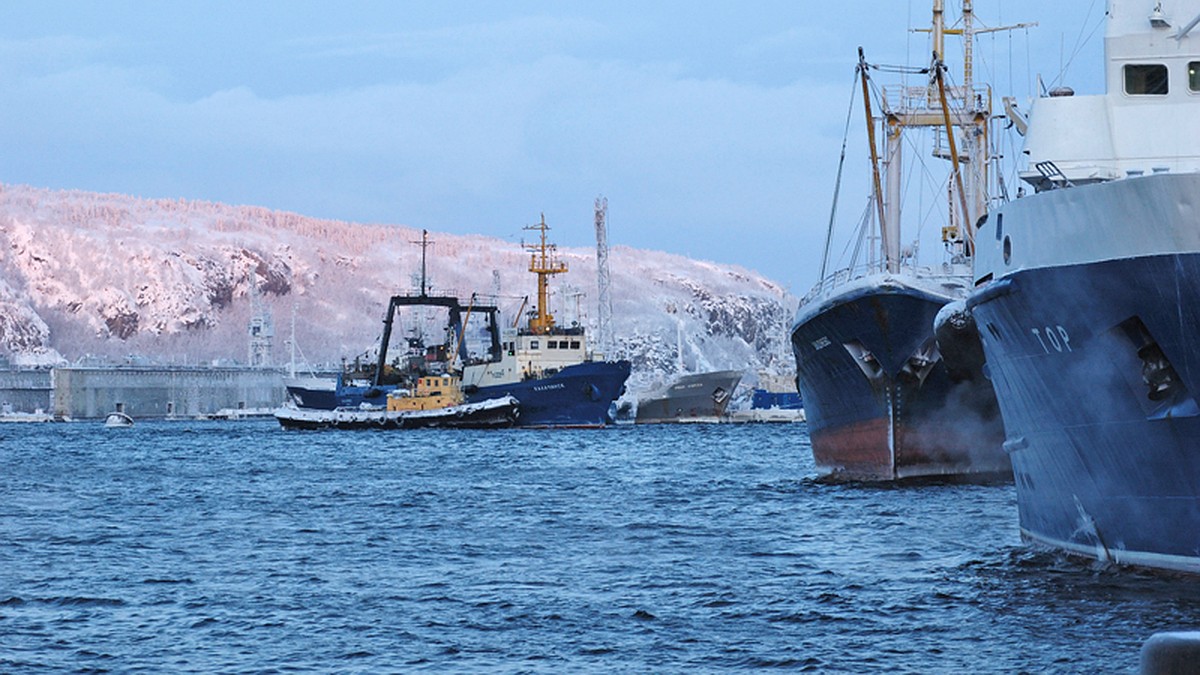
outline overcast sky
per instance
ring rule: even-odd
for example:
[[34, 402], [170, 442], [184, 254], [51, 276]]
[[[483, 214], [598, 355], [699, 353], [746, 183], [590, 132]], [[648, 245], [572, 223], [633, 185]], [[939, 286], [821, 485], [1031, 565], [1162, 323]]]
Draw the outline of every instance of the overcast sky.
[[[395, 223], [453, 233], [481, 233], [517, 241], [543, 211], [560, 245], [593, 246], [592, 203], [600, 193], [610, 200], [610, 243], [667, 251], [756, 269], [800, 294], [816, 281], [859, 44], [872, 62], [926, 64], [927, 37], [907, 29], [929, 25], [929, 0], [802, 1], [404, 2], [86, 1], [20, 0], [0, 5], [0, 183], [256, 205], [354, 222]], [[1091, 94], [1102, 89], [1103, 0], [977, 0], [976, 14], [984, 26], [1038, 21], [1036, 28], [979, 37], [977, 78], [994, 80], [998, 94], [1033, 95], [1037, 75]], [[866, 143], [859, 128], [850, 137], [842, 211], [852, 220], [864, 204]], [[947, 48], [950, 61], [961, 61], [961, 42], [954, 37]], [[947, 0], [951, 15], [958, 16], [962, 0]]]

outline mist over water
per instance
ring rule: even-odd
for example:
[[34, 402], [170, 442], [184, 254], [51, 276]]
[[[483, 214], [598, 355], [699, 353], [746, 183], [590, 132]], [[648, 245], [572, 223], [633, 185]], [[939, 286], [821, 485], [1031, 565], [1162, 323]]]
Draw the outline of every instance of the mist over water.
[[1013, 485], [834, 486], [816, 480], [804, 425], [629, 427], [582, 431], [281, 432], [272, 421], [141, 423], [130, 429], [104, 429], [100, 423], [0, 426], [0, 542], [0, 671], [412, 671], [564, 672], [579, 671], [681, 672], [771, 666], [826, 672], [1133, 671], [1141, 643], [1155, 631], [1194, 628], [1200, 615], [1200, 589], [1186, 580], [1093, 566], [1026, 549], [1019, 540]]

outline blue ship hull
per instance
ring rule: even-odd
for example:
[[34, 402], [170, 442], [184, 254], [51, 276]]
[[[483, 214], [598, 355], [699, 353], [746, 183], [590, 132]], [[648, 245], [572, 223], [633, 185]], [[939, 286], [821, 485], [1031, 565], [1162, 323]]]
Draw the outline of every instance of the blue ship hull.
[[517, 425], [523, 427], [599, 427], [613, 422], [610, 411], [612, 403], [624, 393], [624, 385], [630, 374], [631, 365], [629, 361], [587, 362], [565, 367], [552, 375], [534, 380], [526, 380], [510, 384], [481, 387], [466, 396], [469, 403], [511, 395], [521, 403]]
[[1089, 557], [1124, 564], [1200, 572], [1200, 409], [1195, 398], [1200, 392], [1200, 355], [1196, 347], [1200, 326], [1200, 253], [1143, 256], [1015, 271], [976, 292], [968, 301], [983, 340], [989, 369], [1003, 415], [1015, 477], [1021, 532], [1025, 539]]
[[888, 480], [935, 476], [993, 476], [1010, 472], [1008, 460], [1002, 450], [1003, 426], [990, 384], [981, 377], [975, 380], [958, 377], [947, 366], [937, 351], [933, 328], [938, 311], [954, 298], [891, 277], [844, 291], [809, 309], [802, 308], [790, 335], [797, 365], [799, 390], [805, 406], [815, 464], [834, 477], [857, 480]]

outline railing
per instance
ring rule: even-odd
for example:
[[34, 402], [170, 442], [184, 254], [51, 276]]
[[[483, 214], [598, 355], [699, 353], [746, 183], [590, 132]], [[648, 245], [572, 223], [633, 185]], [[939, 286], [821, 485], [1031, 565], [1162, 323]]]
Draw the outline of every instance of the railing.
[[[836, 289], [858, 280], [873, 276], [885, 275], [886, 271], [880, 263], [860, 265], [852, 268], [845, 268], [835, 271], [816, 283], [802, 298], [799, 305], [803, 306], [820, 297], [826, 296]], [[940, 267], [924, 266], [908, 263], [901, 266], [899, 273], [919, 278], [946, 277], [962, 278], [968, 282], [971, 278], [971, 268], [969, 264], [943, 263]]]
[[[885, 114], [901, 115], [924, 112], [934, 112], [941, 113], [941, 105], [935, 90], [927, 86], [913, 86], [889, 85], [882, 88], [882, 109]], [[953, 115], [965, 114], [970, 115], [980, 114], [989, 115], [991, 110], [991, 88], [985, 85], [975, 85], [969, 89], [962, 86], [947, 86], [946, 91], [947, 101]]]

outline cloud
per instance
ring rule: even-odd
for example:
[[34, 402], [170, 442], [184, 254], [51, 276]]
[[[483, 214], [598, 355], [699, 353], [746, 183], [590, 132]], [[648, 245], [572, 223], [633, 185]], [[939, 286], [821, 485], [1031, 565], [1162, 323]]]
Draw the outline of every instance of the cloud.
[[[323, 216], [370, 221], [394, 221], [455, 231], [514, 231], [545, 209], [562, 221], [586, 221], [593, 196], [606, 191], [628, 227], [625, 244], [680, 251], [681, 237], [693, 256], [763, 268], [759, 260], [735, 255], [742, 244], [797, 218], [797, 209], [783, 207], [804, 193], [806, 183], [795, 157], [802, 147], [837, 144], [805, 129], [802, 116], [824, 114], [806, 100], [836, 100], [843, 93], [798, 85], [770, 87], [727, 80], [682, 77], [674, 64], [639, 64], [550, 55], [517, 63], [488, 63], [460, 68], [436, 82], [393, 82], [310, 94], [267, 97], [243, 85], [185, 101], [164, 96], [139, 69], [96, 64], [0, 84], [0, 94], [25, 101], [19, 110], [0, 111], [0, 139], [43, 157], [51, 146], [72, 171], [51, 172], [50, 186], [255, 203]], [[6, 180], [28, 180], [28, 161], [0, 160]], [[564, 243], [587, 244], [591, 229], [572, 227]], [[42, 129], [40, 153], [22, 136], [29, 129]], [[538, 21], [516, 26], [529, 35], [551, 30]], [[512, 35], [514, 25], [497, 27], [493, 35]], [[139, 164], [155, 175], [137, 177]]]
[[111, 51], [114, 45], [112, 39], [88, 38], [66, 35], [55, 35], [20, 39], [0, 39], [0, 71], [8, 75], [35, 75], [58, 72], [87, 65]]
[[304, 38], [288, 42], [306, 53], [309, 58], [323, 59], [367, 56], [375, 58], [413, 60], [432, 60], [458, 64], [476, 64], [500, 61], [535, 61], [548, 55], [583, 50], [607, 33], [604, 24], [588, 18], [533, 15], [495, 21], [464, 23], [434, 28], [409, 30], [383, 33], [373, 32]]

